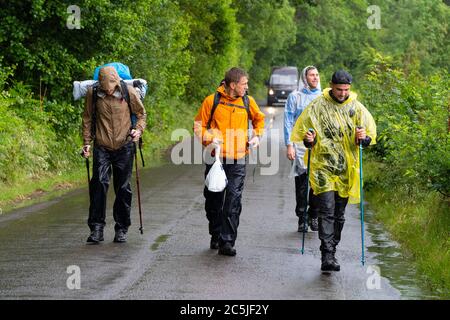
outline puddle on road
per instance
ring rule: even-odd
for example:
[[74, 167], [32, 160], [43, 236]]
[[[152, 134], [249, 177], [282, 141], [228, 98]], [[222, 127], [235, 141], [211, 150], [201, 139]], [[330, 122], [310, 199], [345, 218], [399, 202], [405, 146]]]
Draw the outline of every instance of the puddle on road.
[[373, 245], [366, 249], [375, 255], [374, 259], [377, 265], [380, 269], [381, 276], [385, 277], [390, 281], [391, 285], [400, 291], [403, 299], [442, 299], [438, 294], [434, 293], [426, 286], [424, 278], [420, 276], [415, 268], [413, 260], [404, 254], [399, 244], [390, 238], [390, 236], [381, 223], [376, 221], [372, 212], [367, 211], [365, 218], [367, 225], [367, 229], [371, 234]]

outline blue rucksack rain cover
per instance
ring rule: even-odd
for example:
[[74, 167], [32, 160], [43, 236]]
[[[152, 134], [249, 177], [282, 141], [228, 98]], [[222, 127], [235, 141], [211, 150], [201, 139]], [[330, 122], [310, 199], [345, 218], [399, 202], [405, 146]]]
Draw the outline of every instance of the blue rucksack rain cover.
[[118, 73], [119, 77], [124, 80], [131, 80], [132, 78], [129, 68], [129, 67], [121, 63], [117, 62], [111, 62], [113, 63], [108, 63], [98, 67], [95, 70], [93, 79], [98, 81], [99, 72], [102, 67], [111, 66], [115, 68]]

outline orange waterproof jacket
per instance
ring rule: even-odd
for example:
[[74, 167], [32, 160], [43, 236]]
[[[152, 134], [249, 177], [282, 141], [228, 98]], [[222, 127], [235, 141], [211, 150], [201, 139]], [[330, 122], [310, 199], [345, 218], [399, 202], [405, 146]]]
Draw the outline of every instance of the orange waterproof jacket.
[[[207, 126], [211, 113], [214, 102], [214, 94], [208, 96], [204, 100], [195, 118], [194, 129], [195, 134], [201, 141], [204, 146], [208, 145], [212, 142], [213, 138], [217, 138], [223, 142], [221, 146], [221, 158], [239, 159], [244, 157], [248, 152], [248, 131], [249, 123], [248, 114], [245, 108], [244, 103], [241, 97], [236, 99], [229, 96], [226, 92], [224, 86], [220, 86], [217, 90], [221, 96], [220, 101], [213, 115], [211, 123], [211, 127], [208, 131]], [[253, 97], [249, 96], [249, 102], [250, 116], [253, 128], [253, 135], [262, 136], [264, 132], [264, 123], [265, 115], [260, 110], [256, 102]]]

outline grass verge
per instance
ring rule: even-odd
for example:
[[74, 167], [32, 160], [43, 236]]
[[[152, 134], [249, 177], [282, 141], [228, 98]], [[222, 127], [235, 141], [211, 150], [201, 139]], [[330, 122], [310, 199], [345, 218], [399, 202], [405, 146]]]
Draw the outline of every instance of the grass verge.
[[425, 276], [427, 284], [433, 292], [445, 299], [450, 299], [450, 220], [449, 199], [445, 199], [439, 194], [435, 192], [421, 192], [409, 186], [398, 186], [389, 190], [382, 187], [380, 182], [384, 174], [388, 174], [388, 170], [380, 163], [370, 159], [365, 165], [365, 178], [366, 198], [375, 212], [375, 218], [383, 224], [397, 242], [401, 244], [404, 251], [413, 258], [416, 263], [418, 272]]

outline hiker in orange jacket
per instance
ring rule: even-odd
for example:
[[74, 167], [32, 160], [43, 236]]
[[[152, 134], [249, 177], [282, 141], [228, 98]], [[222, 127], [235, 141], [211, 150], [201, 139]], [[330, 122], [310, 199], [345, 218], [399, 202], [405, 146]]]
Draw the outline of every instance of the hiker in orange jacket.
[[[206, 216], [209, 222], [209, 232], [211, 236], [210, 249], [219, 249], [218, 254], [233, 256], [237, 254], [234, 248], [239, 222], [239, 218], [242, 208], [241, 201], [246, 171], [246, 160], [250, 147], [257, 147], [264, 132], [264, 123], [265, 115], [260, 110], [253, 97], [247, 96], [248, 84], [248, 75], [244, 70], [234, 67], [227, 71], [225, 75], [225, 83], [219, 86], [216, 93], [205, 98], [195, 118], [194, 132], [204, 145], [220, 146], [220, 155], [228, 182], [226, 189], [222, 192], [211, 192], [205, 187], [204, 191]], [[253, 128], [251, 138], [248, 138], [249, 120], [251, 120]], [[205, 178], [211, 168], [212, 164], [206, 164]]]

